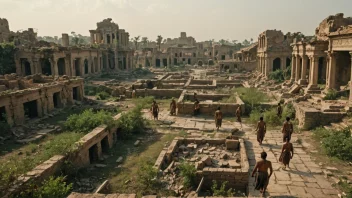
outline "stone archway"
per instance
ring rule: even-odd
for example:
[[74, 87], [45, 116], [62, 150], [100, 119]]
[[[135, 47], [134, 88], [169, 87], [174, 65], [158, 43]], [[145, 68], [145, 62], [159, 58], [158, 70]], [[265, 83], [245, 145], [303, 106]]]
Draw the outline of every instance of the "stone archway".
[[84, 74], [88, 74], [89, 72], [89, 68], [88, 61], [86, 58], [84, 61]]
[[63, 58], [59, 58], [57, 63], [58, 71], [58, 75], [64, 75], [66, 74], [65, 65], [65, 59]]
[[41, 62], [42, 74], [47, 75], [52, 75], [51, 66], [51, 64], [48, 58], [43, 58], [45, 59], [41, 59]]
[[318, 84], [326, 84], [326, 59], [324, 57], [320, 57], [318, 60]]
[[273, 62], [273, 71], [280, 70], [281, 68], [281, 59], [279, 58], [275, 58]]
[[24, 73], [27, 77], [27, 75], [31, 75], [32, 74], [30, 62], [29, 64], [28, 60], [24, 60], [23, 62], [24, 68]]

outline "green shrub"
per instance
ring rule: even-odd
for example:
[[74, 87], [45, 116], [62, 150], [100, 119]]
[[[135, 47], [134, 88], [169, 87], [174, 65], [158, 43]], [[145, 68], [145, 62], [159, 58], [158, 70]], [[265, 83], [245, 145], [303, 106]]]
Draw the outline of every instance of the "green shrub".
[[338, 98], [338, 93], [337, 91], [333, 89], [329, 89], [327, 93], [323, 99], [324, 100], [337, 100]]
[[351, 133], [349, 127], [345, 129], [340, 131], [336, 131], [331, 133], [326, 137], [322, 139], [322, 145], [328, 156], [336, 157], [339, 159], [344, 160], [348, 160], [348, 161], [352, 160], [352, 140]]
[[12, 73], [16, 73], [16, 65], [14, 59], [15, 61], [15, 57], [16, 48], [14, 44], [12, 43], [0, 43], [0, 75], [8, 74]]
[[47, 180], [41, 183], [40, 187], [36, 187], [35, 185], [32, 186], [27, 190], [21, 193], [22, 194], [18, 197], [23, 197], [44, 198], [62, 198], [67, 197], [72, 188], [72, 184], [71, 184], [66, 185], [65, 178], [61, 176], [56, 178], [52, 177], [51, 177]]
[[185, 161], [183, 161], [179, 166], [181, 176], [183, 177], [183, 184], [185, 187], [186, 188], [190, 188], [195, 186], [196, 185], [195, 178], [196, 174], [196, 170], [195, 166]]
[[98, 99], [103, 100], [105, 100], [109, 98], [110, 96], [110, 94], [104, 91], [99, 92], [97, 95], [96, 95]]
[[274, 71], [269, 74], [269, 79], [274, 80], [274, 81], [279, 83], [284, 81], [285, 79], [284, 75], [284, 71], [280, 69], [275, 71]]
[[240, 87], [242, 88], [237, 88], [233, 90], [238, 93], [239, 96], [245, 104], [245, 112], [249, 114], [253, 110], [251, 109], [258, 108], [262, 102], [267, 102], [270, 100], [268, 96], [264, 93], [260, 91], [256, 88], [248, 88]]
[[105, 124], [109, 127], [113, 126], [115, 122], [114, 121], [111, 113], [103, 110], [94, 113], [92, 109], [88, 109], [83, 112], [84, 113], [78, 114], [74, 114], [69, 116], [64, 125], [67, 130], [75, 132], [82, 132], [86, 133], [103, 124]]
[[217, 181], [213, 180], [213, 185], [211, 186], [212, 196], [217, 197], [232, 197], [234, 194], [234, 192], [232, 188], [231, 188], [227, 190], [226, 191], [226, 186], [228, 182], [226, 181], [222, 183], [220, 187], [218, 187]]
[[85, 95], [92, 96], [96, 95], [97, 91], [97, 88], [93, 86], [85, 85], [84, 89], [85, 93]]
[[259, 121], [260, 117], [263, 115], [260, 110], [261, 109], [255, 108], [257, 109], [252, 110], [249, 116], [249, 119], [250, 123], [255, 124]]
[[291, 117], [289, 118], [294, 119], [295, 117], [295, 111], [292, 104], [291, 105], [290, 103], [283, 107], [283, 112], [281, 118], [278, 117], [276, 108], [273, 108], [269, 110], [264, 111], [260, 110], [262, 109], [256, 108], [250, 112], [249, 119], [250, 123], [255, 124], [258, 122], [260, 117], [263, 116], [264, 120], [268, 126], [281, 126], [286, 119], [286, 117]]
[[139, 106], [137, 106], [130, 111], [126, 113], [122, 113], [121, 117], [120, 118], [116, 123], [121, 132], [122, 132], [121, 135], [122, 138], [127, 138], [135, 134], [142, 133], [140, 132], [144, 131], [145, 125], [144, 119], [141, 111], [141, 107]]
[[280, 121], [284, 122], [286, 118], [287, 117], [291, 117], [289, 118], [294, 119], [295, 117], [295, 113], [296, 113], [292, 103], [289, 103], [283, 107], [282, 118], [283, 120]]
[[155, 165], [150, 161], [145, 161], [147, 162], [143, 163], [142, 164], [138, 170], [137, 175], [139, 185], [142, 190], [144, 194], [153, 194], [157, 192], [160, 188], [161, 185], [160, 180], [157, 179], [157, 175], [158, 173], [157, 169], [155, 169], [153, 165]]
[[237, 99], [236, 101], [236, 95], [232, 94], [234, 95], [231, 95], [229, 98], [225, 98], [219, 101], [222, 103], [236, 103]]
[[133, 99], [132, 100], [133, 103], [137, 106], [138, 106], [143, 109], [148, 108], [150, 108], [152, 105], [152, 101], [153, 103], [154, 97], [152, 96], [148, 96], [146, 97], [141, 97]]

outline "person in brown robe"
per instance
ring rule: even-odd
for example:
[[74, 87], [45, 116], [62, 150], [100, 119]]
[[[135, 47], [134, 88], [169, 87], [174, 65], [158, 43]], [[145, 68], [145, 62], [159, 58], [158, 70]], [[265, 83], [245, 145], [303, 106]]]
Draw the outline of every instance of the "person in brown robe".
[[283, 142], [286, 142], [286, 138], [290, 139], [289, 140], [290, 142], [293, 131], [293, 125], [290, 121], [290, 118], [288, 117], [286, 117], [286, 121], [284, 122], [282, 130], [283, 138]]
[[176, 113], [176, 105], [177, 107], [175, 99], [173, 97], [172, 100], [170, 104], [170, 115], [175, 115]]
[[263, 140], [264, 140], [265, 135], [266, 131], [266, 124], [263, 120], [263, 117], [260, 117], [260, 121], [258, 122], [256, 130], [257, 132], [257, 140], [261, 146]]
[[154, 120], [158, 120], [159, 107], [158, 106], [155, 100], [154, 99], [152, 106], [152, 112], [154, 119]]
[[241, 108], [239, 105], [238, 108], [236, 110], [236, 114], [237, 120], [241, 125], [241, 130], [242, 128], [241, 117], [242, 111], [241, 113]]
[[[267, 154], [266, 152], [262, 152], [261, 155], [261, 159], [263, 160], [258, 161], [255, 166], [252, 173], [252, 177], [254, 177], [255, 172], [256, 173], [255, 188], [256, 190], [260, 190], [260, 191], [262, 194], [263, 197], [264, 195], [269, 182], [269, 180], [273, 172], [272, 164], [270, 161], [266, 160]], [[268, 174], [268, 169], [270, 170], [270, 174]]]
[[287, 170], [286, 169], [287, 166], [289, 169], [289, 165], [290, 159], [292, 159], [294, 154], [293, 147], [293, 145], [288, 138], [286, 138], [286, 142], [284, 143], [282, 147], [282, 150], [279, 160], [282, 164], [283, 162], [284, 167], [283, 170]]
[[216, 112], [215, 113], [215, 117], [214, 115], [215, 119], [215, 122], [217, 130], [218, 131], [222, 124], [222, 115], [223, 117], [221, 110], [220, 112], [220, 107], [218, 107]]
[[282, 116], [282, 108], [280, 103], [278, 103], [277, 111], [277, 115], [280, 119]]
[[194, 116], [198, 115], [200, 112], [200, 107], [198, 99], [196, 99], [194, 105]]

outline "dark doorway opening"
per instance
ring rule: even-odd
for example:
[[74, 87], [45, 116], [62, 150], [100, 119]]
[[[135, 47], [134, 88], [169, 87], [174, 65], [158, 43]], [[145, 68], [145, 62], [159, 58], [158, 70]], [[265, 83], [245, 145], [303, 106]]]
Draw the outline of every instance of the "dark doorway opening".
[[51, 67], [51, 63], [50, 63], [49, 59], [45, 58], [46, 59], [42, 59], [41, 62], [42, 74], [48, 75], [52, 75]]
[[168, 65], [167, 61], [168, 63], [167, 59], [163, 59], [163, 66], [167, 66]]
[[72, 92], [73, 96], [73, 100], [78, 100], [78, 93], [79, 95], [78, 91], [78, 87], [74, 87], [72, 90], [73, 94]]
[[309, 76], [310, 67], [310, 60], [308, 57], [307, 59], [306, 62], [307, 60], [306, 65], [307, 65], [306, 70], [306, 74], [305, 79], [307, 79], [309, 83], [310, 75]]
[[178, 57], [178, 55], [179, 54], [175, 53], [175, 57]]
[[84, 73], [87, 74], [89, 73], [89, 68], [88, 61], [86, 58], [84, 61]]
[[180, 51], [179, 56], [182, 57], [182, 52], [181, 53]]
[[93, 72], [98, 72], [98, 58], [96, 57], [95, 56], [94, 61], [95, 71]]
[[2, 107], [0, 107], [0, 122], [7, 122], [6, 119], [6, 110], [4, 106]]
[[281, 59], [280, 58], [276, 58], [275, 60], [274, 58], [273, 65], [273, 71], [280, 70], [281, 68]]
[[66, 74], [65, 67], [65, 59], [63, 58], [59, 58], [58, 61], [57, 65], [58, 67], [58, 75], [64, 75]]
[[35, 100], [31, 101], [28, 102], [24, 103], [23, 104], [24, 108], [24, 112], [25, 116], [31, 119], [31, 118], [35, 118], [38, 117], [37, 101]]
[[107, 36], [107, 44], [110, 44], [111, 43], [111, 39], [109, 33]]
[[24, 69], [26, 77], [27, 75], [31, 75], [32, 74], [31, 67], [30, 63], [26, 60], [25, 59], [23, 65], [24, 63]]
[[60, 108], [61, 106], [61, 101], [60, 92], [57, 92], [53, 94], [53, 98], [54, 108]]
[[102, 60], [102, 64], [104, 69], [107, 68], [107, 57], [105, 56], [103, 56]]
[[193, 53], [193, 57], [196, 57], [196, 53]]
[[89, 149], [89, 154], [90, 164], [91, 164], [98, 161], [99, 157], [98, 151], [98, 147], [97, 144], [95, 144], [90, 148]]
[[101, 144], [102, 152], [106, 154], [109, 153], [109, 145], [108, 136], [107, 136], [103, 138], [101, 142]]
[[189, 57], [188, 61], [188, 64], [191, 64], [191, 59]]
[[126, 57], [123, 57], [123, 69], [125, 69], [126, 71], [127, 67], [127, 61]]
[[324, 57], [320, 57], [318, 63], [318, 84], [326, 84], [326, 66], [325, 62], [326, 64]]
[[160, 67], [160, 59], [156, 59], [155, 67], [156, 65], [156, 67]]
[[222, 55], [221, 58], [221, 60], [225, 60], [225, 55]]
[[336, 88], [340, 89], [341, 86], [346, 86], [351, 79], [351, 56], [348, 51], [340, 51], [342, 52], [337, 52], [336, 65], [335, 80], [336, 78]]
[[177, 59], [178, 58], [174, 58], [174, 65], [177, 65], [178, 64]]
[[291, 59], [290, 58], [286, 58], [286, 68], [290, 66], [291, 66]]
[[75, 75], [77, 76], [81, 76], [80, 59], [78, 58], [76, 58], [74, 62], [75, 68]]
[[146, 66], [149, 67], [150, 67], [150, 62], [147, 58], [146, 60]]

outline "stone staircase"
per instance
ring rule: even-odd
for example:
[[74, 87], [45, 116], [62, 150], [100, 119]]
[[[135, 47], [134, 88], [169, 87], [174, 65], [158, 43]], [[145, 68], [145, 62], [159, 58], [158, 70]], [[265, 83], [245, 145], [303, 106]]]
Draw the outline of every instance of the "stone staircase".
[[348, 127], [352, 127], [352, 119], [348, 117], [344, 117], [346, 118], [343, 118], [341, 122], [337, 123], [331, 123], [330, 125], [324, 126], [325, 129], [332, 130], [342, 130]]

